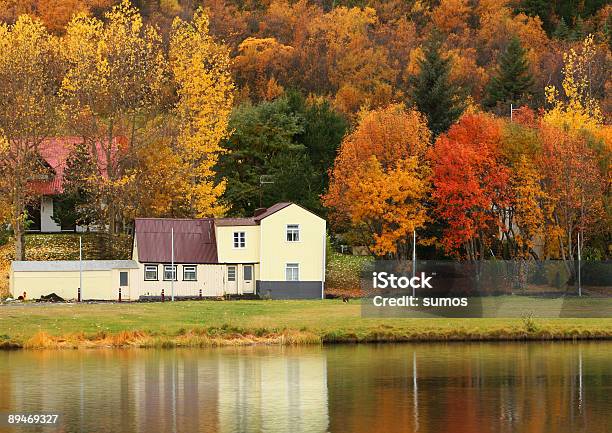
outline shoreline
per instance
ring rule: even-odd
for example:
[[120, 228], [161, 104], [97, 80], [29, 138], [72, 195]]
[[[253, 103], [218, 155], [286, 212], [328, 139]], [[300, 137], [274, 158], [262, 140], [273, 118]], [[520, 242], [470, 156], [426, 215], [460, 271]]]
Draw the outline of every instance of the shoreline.
[[612, 329], [595, 327], [591, 328], [557, 329], [544, 328], [529, 331], [524, 327], [517, 326], [506, 328], [474, 329], [457, 329], [451, 332], [441, 329], [409, 333], [387, 329], [374, 330], [366, 333], [359, 334], [352, 332], [333, 332], [321, 333], [305, 330], [284, 330], [280, 332], [236, 331], [212, 328], [208, 329], [193, 329], [173, 335], [162, 335], [141, 331], [122, 331], [115, 333], [101, 333], [94, 335], [76, 334], [54, 335], [41, 331], [27, 339], [9, 338], [0, 339], [0, 350], [44, 350], [49, 349], [60, 350], [154, 348], [204, 348], [250, 346], [294, 346], [354, 344], [427, 343], [456, 342], [515, 342], [600, 341], [612, 341]]
[[[172, 303], [72, 304], [34, 305], [7, 305], [0, 308], [0, 349], [53, 349], [189, 347], [208, 347], [262, 345], [311, 345], [434, 342], [612, 340], [612, 318], [557, 318], [560, 306], [558, 301], [534, 298], [513, 297], [506, 299], [506, 312], [514, 316], [510, 318], [397, 318], [363, 317], [360, 303], [344, 303], [340, 300], [210, 301], [187, 301]], [[604, 299], [569, 299], [564, 302], [564, 308], [584, 313], [612, 307], [612, 298]]]

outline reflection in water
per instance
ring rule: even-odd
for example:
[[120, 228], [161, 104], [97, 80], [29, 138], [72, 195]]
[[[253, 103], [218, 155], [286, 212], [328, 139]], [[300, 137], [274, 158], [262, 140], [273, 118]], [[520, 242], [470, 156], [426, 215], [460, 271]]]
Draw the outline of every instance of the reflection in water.
[[[62, 417], [60, 431], [73, 432], [327, 432], [500, 432], [604, 432], [608, 427], [612, 402], [612, 343], [531, 343], [527, 344], [443, 344], [360, 346], [343, 346], [324, 348], [290, 348], [268, 347], [204, 350], [121, 350], [0, 352], [0, 412], [58, 412]], [[27, 431], [54, 431], [49, 429], [28, 428]]]
[[459, 344], [408, 346], [348, 347], [338, 352], [328, 351], [328, 379], [330, 410], [330, 430], [334, 432], [460, 432], [608, 432], [612, 402], [612, 343], [533, 343], [529, 344]]

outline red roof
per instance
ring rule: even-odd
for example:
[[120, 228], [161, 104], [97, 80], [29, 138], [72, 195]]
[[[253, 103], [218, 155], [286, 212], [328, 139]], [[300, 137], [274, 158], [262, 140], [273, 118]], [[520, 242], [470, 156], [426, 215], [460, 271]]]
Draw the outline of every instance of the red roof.
[[215, 218], [215, 225], [220, 226], [253, 226], [258, 224], [253, 218], [233, 218]]
[[135, 223], [135, 237], [137, 245], [139, 262], [172, 263], [172, 229], [174, 232], [174, 263], [207, 264], [218, 263], [214, 226], [214, 220], [210, 218], [197, 219], [136, 218]]
[[174, 230], [174, 262], [188, 264], [214, 264], [218, 262], [215, 234], [215, 226], [240, 226], [259, 225], [261, 220], [293, 204], [287, 202], [276, 204], [262, 211], [252, 218], [223, 218], [183, 219], [148, 218], [136, 218], [135, 223], [135, 235], [138, 251], [138, 261], [142, 263], [172, 263], [172, 230]]
[[[79, 137], [57, 137], [44, 140], [39, 147], [39, 153], [53, 171], [50, 175], [50, 179], [43, 181], [38, 180], [29, 182], [32, 189], [42, 195], [54, 195], [63, 193], [63, 175], [67, 160], [72, 150], [79, 144], [83, 142], [83, 138]], [[106, 163], [103, 146], [98, 143], [96, 146], [97, 154], [97, 159], [100, 172], [103, 176], [107, 176]], [[117, 144], [112, 148], [117, 149]]]

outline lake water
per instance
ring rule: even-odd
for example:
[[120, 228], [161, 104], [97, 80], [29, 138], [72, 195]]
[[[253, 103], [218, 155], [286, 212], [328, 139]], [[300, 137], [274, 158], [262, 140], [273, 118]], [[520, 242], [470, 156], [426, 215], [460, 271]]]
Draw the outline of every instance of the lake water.
[[60, 428], [0, 427], [0, 431], [125, 432], [280, 432], [362, 432], [366, 433], [421, 432], [425, 433], [464, 432], [582, 432], [595, 433], [612, 431], [612, 343], [594, 342], [590, 343], [542, 343], [438, 344], [314, 347], [263, 347], [190, 350], [128, 350], [28, 351], [0, 352], [0, 413], [60, 413]]

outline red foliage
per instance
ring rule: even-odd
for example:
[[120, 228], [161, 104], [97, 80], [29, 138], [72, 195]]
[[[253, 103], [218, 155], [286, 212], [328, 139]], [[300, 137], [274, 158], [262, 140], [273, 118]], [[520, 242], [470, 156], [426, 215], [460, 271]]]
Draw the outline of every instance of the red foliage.
[[[446, 224], [441, 241], [446, 250], [454, 252], [463, 245], [467, 247], [468, 256], [477, 255], [487, 245], [487, 236], [499, 228], [500, 221], [498, 217], [499, 210], [508, 207], [510, 170], [502, 164], [501, 147], [502, 130], [500, 122], [491, 116], [484, 114], [469, 114], [463, 116], [449, 131], [438, 138], [430, 155], [432, 160], [434, 189], [433, 197], [436, 202], [436, 213]], [[472, 249], [465, 244], [479, 240], [479, 250]]]

